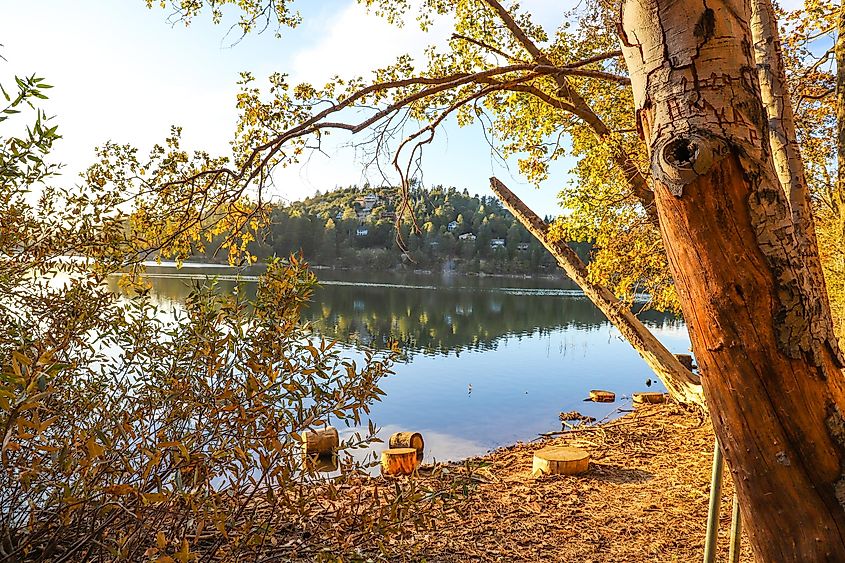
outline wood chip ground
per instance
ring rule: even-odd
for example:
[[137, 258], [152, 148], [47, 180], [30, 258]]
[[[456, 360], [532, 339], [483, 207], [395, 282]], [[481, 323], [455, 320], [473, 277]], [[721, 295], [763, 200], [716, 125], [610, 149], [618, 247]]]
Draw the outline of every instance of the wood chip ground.
[[[490, 561], [501, 562], [532, 561], [578, 562], [582, 563], [693, 562], [702, 561], [712, 459], [713, 435], [709, 421], [700, 415], [692, 415], [673, 405], [647, 405], [609, 424], [581, 428], [555, 438], [503, 448], [470, 461], [477, 487], [460, 511], [448, 515], [437, 529], [417, 532], [412, 560], [438, 562]], [[547, 445], [573, 445], [589, 449], [593, 459], [589, 471], [583, 475], [531, 478], [532, 451]], [[727, 470], [723, 487], [718, 560], [727, 560], [728, 540], [733, 490]], [[749, 546], [744, 542], [741, 562], [752, 562]]]

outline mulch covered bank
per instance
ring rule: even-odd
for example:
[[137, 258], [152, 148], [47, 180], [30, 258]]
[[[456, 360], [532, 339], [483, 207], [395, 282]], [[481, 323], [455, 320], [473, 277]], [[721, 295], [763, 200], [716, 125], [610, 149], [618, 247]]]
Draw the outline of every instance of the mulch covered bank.
[[[709, 420], [671, 405], [648, 405], [609, 424], [580, 428], [561, 437], [503, 448], [469, 461], [477, 487], [459, 511], [445, 516], [436, 530], [417, 532], [414, 560], [436, 562], [494, 561], [619, 562], [696, 562], [702, 559], [712, 459], [713, 435]], [[532, 452], [546, 445], [574, 445], [589, 449], [593, 460], [587, 473], [577, 476], [531, 477]], [[720, 560], [726, 559], [733, 487], [726, 471], [723, 492], [720, 533]], [[743, 546], [741, 562], [753, 561], [746, 542]]]

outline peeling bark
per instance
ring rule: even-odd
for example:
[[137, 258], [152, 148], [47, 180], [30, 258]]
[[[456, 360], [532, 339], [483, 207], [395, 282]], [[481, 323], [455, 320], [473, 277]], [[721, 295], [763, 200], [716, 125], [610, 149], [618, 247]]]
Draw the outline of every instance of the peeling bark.
[[[835, 50], [835, 56], [837, 68], [836, 93], [836, 102], [837, 124], [838, 190], [845, 204], [845, 4], [839, 9]], [[840, 211], [843, 216], [845, 212]]]
[[769, 140], [775, 171], [792, 207], [796, 226], [806, 222], [805, 218], [810, 217], [806, 195], [806, 181], [795, 129], [793, 109], [786, 87], [785, 73], [782, 62], [782, 52], [776, 18], [770, 0], [753, 0], [750, 26], [754, 47], [754, 53], [761, 93], [761, 98], [767, 113]]
[[768, 136], [774, 168], [781, 186], [787, 196], [792, 213], [794, 231], [812, 284], [821, 299], [820, 315], [831, 317], [824, 275], [817, 250], [817, 241], [810, 197], [795, 127], [793, 108], [788, 91], [776, 18], [771, 0], [752, 0], [751, 32], [754, 45], [754, 53], [761, 95], [768, 122]]
[[786, 562], [845, 561], [845, 436], [842, 362], [820, 291], [806, 265], [805, 252], [816, 251], [814, 244], [804, 248], [794, 224], [792, 208], [775, 172], [769, 145], [769, 121], [762, 101], [752, 46], [750, 5], [742, 0], [624, 0], [621, 15], [621, 36], [625, 58], [631, 73], [637, 119], [649, 151], [661, 231], [702, 375], [702, 382], [715, 429], [737, 485], [751, 543], [758, 561]]
[[[840, 7], [837, 22], [837, 32], [834, 53], [837, 67], [836, 90], [837, 140], [837, 180], [836, 189], [839, 218], [839, 230], [842, 241], [845, 241], [845, 5]], [[845, 339], [845, 314], [841, 320], [841, 334]], [[842, 271], [845, 272], [845, 264], [842, 264]], [[839, 289], [845, 292], [845, 287]]]
[[550, 241], [547, 235], [548, 225], [534, 213], [498, 179], [491, 177], [490, 182], [492, 189], [508, 209], [520, 222], [556, 259], [563, 270], [584, 292], [587, 297], [599, 308], [639, 354], [664, 384], [674, 399], [683, 404], [697, 405], [704, 408], [704, 398], [699, 378], [681, 364], [678, 360], [641, 322], [624, 303], [620, 302], [610, 290], [603, 286], [590, 281], [586, 266], [572, 249], [565, 244]]

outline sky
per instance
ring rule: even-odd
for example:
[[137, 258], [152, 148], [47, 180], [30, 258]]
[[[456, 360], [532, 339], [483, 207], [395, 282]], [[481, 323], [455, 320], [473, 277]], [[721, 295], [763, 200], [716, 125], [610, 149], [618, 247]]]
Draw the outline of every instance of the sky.
[[[12, 75], [38, 74], [54, 85], [46, 110], [55, 116], [63, 137], [54, 155], [65, 164], [65, 178], [74, 182], [94, 157], [94, 148], [107, 140], [135, 145], [143, 154], [166, 137], [172, 124], [182, 126], [184, 147], [225, 155], [236, 124], [235, 94], [240, 71], [251, 71], [261, 84], [273, 72], [289, 73], [291, 83], [310, 81], [320, 85], [333, 74], [368, 77], [368, 71], [390, 63], [400, 54], [409, 53], [418, 59], [428, 44], [444, 44], [451, 32], [448, 20], [440, 22], [427, 34], [412, 23], [400, 29], [369, 13], [354, 0], [300, 0], [294, 4], [302, 12], [304, 23], [295, 30], [284, 30], [280, 40], [272, 32], [248, 36], [233, 46], [226, 25], [213, 25], [207, 16], [198, 18], [189, 26], [168, 23], [168, 10], [147, 9], [143, 0], [0, 0], [0, 56], [0, 80], [7, 85]], [[538, 190], [520, 177], [515, 159], [505, 164], [492, 154], [479, 124], [460, 129], [452, 121], [439, 131], [435, 144], [425, 148], [423, 166], [424, 186], [445, 185], [489, 195], [488, 178], [495, 174], [541, 215], [561, 213], [556, 194], [569, 180], [567, 172], [574, 162], [567, 159], [553, 167], [550, 179]], [[291, 201], [339, 186], [383, 182], [379, 171], [363, 168], [361, 155], [347, 147], [349, 139], [335, 133], [338, 146], [328, 146], [325, 155], [319, 154], [276, 175], [278, 198]], [[559, 0], [522, 0], [521, 5], [550, 33], [561, 23], [564, 6]]]

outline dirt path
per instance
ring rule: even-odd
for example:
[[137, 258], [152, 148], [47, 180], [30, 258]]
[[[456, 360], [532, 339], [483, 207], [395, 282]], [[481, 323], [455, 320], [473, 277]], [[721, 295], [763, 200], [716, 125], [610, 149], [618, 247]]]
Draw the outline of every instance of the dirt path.
[[[702, 560], [712, 456], [713, 436], [709, 421], [673, 406], [648, 406], [611, 423], [582, 429], [558, 438], [508, 447], [470, 461], [477, 488], [458, 513], [451, 513], [437, 530], [418, 531], [413, 539], [419, 551], [410, 557], [414, 560], [436, 562], [492, 561], [607, 562], [697, 562]], [[583, 446], [591, 452], [593, 461], [589, 471], [584, 475], [535, 478], [530, 476], [532, 451], [550, 444]], [[719, 561], [726, 560], [733, 489], [726, 471], [722, 502]], [[744, 542], [742, 562], [752, 562], [749, 548]]]

